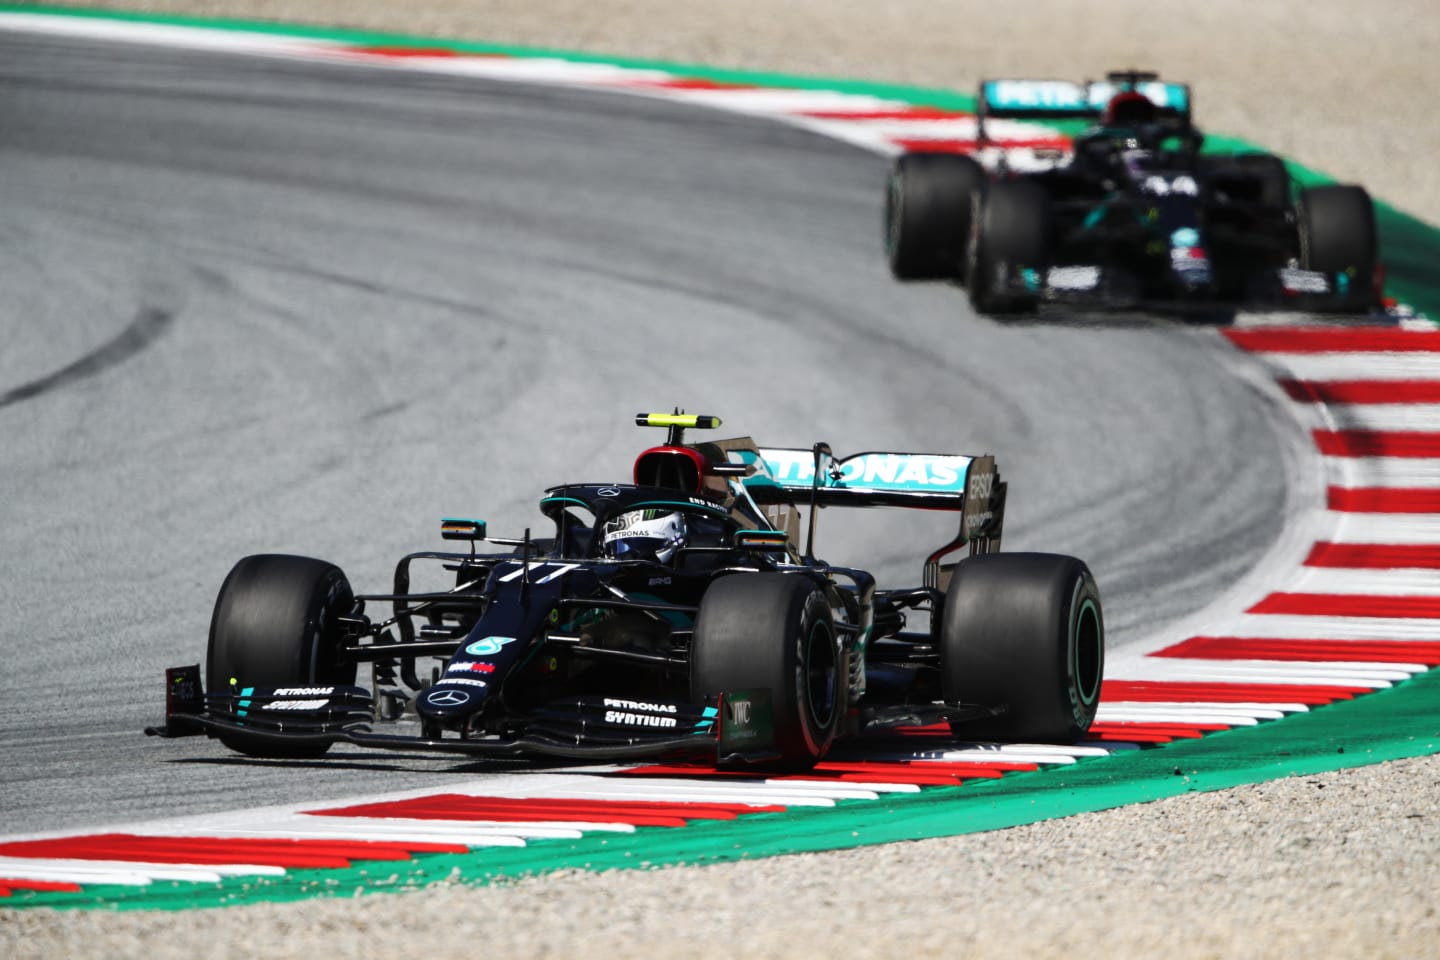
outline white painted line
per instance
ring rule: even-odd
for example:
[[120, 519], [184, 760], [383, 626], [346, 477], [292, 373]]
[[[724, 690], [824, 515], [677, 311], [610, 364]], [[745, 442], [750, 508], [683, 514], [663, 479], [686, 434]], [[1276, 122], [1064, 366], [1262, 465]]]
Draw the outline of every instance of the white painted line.
[[836, 112], [855, 113], [869, 111], [904, 109], [905, 104], [864, 95], [824, 90], [765, 88], [761, 87], [730, 89], [676, 87], [662, 90], [666, 98], [690, 104], [741, 113], [783, 117], [819, 112], [832, 113]]
[[974, 117], [954, 117], [941, 119], [937, 118], [855, 120], [851, 122], [887, 139], [941, 140], [948, 139], [974, 141], [978, 124]]
[[[1440, 571], [1408, 568], [1391, 569], [1304, 567], [1282, 588], [1287, 592], [1326, 594], [1440, 597]], [[1436, 638], [1440, 640], [1440, 626], [1436, 626]]]
[[[865, 789], [877, 793], [916, 793], [921, 792], [921, 787], [912, 783], [890, 783], [867, 780], [839, 781], [852, 783]], [[779, 780], [771, 779], [764, 781], [770, 785], [786, 788], [797, 786], [805, 782], [800, 780]]]
[[1316, 382], [1326, 381], [1375, 380], [1440, 380], [1440, 352], [1374, 352], [1369, 353], [1266, 354], [1258, 353], [1251, 354], [1262, 358], [1267, 366], [1279, 370], [1284, 378]]
[[1310, 707], [1302, 703], [1217, 701], [1117, 701], [1102, 701], [1100, 709], [1124, 710], [1128, 712], [1141, 713], [1149, 711], [1159, 713], [1189, 710], [1202, 710], [1213, 714], [1231, 712], [1243, 715], [1272, 718], [1272, 714], [1279, 715], [1308, 712]]
[[1329, 519], [1336, 525], [1332, 542], [1349, 543], [1427, 545], [1440, 544], [1440, 514], [1361, 514], [1331, 510]]
[[1003, 748], [998, 749], [971, 747], [939, 751], [930, 758], [945, 762], [972, 762], [981, 767], [988, 763], [1028, 763], [1058, 765], [1072, 765], [1077, 759], [1065, 748], [1058, 745], [1046, 747], [1031, 745], [1027, 750], [1014, 751]]
[[296, 823], [292, 825], [258, 824], [253, 828], [225, 830], [216, 834], [228, 837], [255, 839], [345, 839], [349, 840], [400, 843], [450, 843], [473, 847], [526, 847], [528, 839], [580, 839], [584, 832], [578, 829], [533, 831], [509, 835], [476, 831], [454, 831], [388, 827], [379, 829], [371, 823], [328, 826], [325, 821], [314, 819], [313, 823]]
[[[286, 872], [284, 868], [276, 866], [238, 863], [219, 865], [208, 864], [200, 865], [120, 860], [96, 860], [77, 858], [46, 858], [0, 857], [0, 876], [19, 878], [41, 879], [33, 870], [52, 870], [76, 873], [92, 872], [98, 874], [111, 873], [139, 875], [154, 880], [166, 880], [215, 883], [228, 876], [283, 876]], [[93, 879], [85, 882], [95, 883], [102, 882]]]
[[1136, 713], [1124, 711], [1109, 711], [1103, 709], [1097, 712], [1096, 723], [1137, 723], [1179, 725], [1222, 725], [1230, 727], [1257, 725], [1260, 719], [1280, 719], [1284, 714], [1277, 713], [1274, 717], [1257, 717], [1236, 713], [1206, 713], [1199, 711], [1176, 711], [1166, 714], [1155, 712]]
[[297, 54], [309, 57], [328, 49], [339, 49], [338, 41], [253, 32], [209, 29], [176, 25], [84, 18], [60, 15], [0, 13], [0, 29], [122, 42], [176, 46], [188, 49], [284, 56]]
[[[13, 867], [8, 860], [0, 860], [0, 874], [10, 879], [100, 885], [145, 886], [152, 882], [151, 876], [141, 871], [122, 869], [90, 868], [83, 866], [70, 867], [63, 865], [71, 861], [16, 861]], [[213, 882], [218, 882], [218, 876]]]
[[827, 797], [779, 788], [750, 791], [735, 789], [708, 788], [703, 785], [674, 784], [668, 788], [657, 786], [642, 791], [626, 785], [621, 778], [601, 782], [583, 792], [559, 796], [552, 794], [532, 794], [534, 799], [620, 800], [625, 801], [650, 800], [671, 803], [715, 804], [726, 803], [758, 806], [767, 805], [833, 807], [835, 802]]
[[675, 79], [673, 75], [663, 71], [640, 70], [601, 63], [585, 63], [545, 57], [515, 57], [483, 55], [390, 57], [383, 54], [337, 46], [319, 51], [319, 58], [406, 71], [432, 73], [507, 81], [565, 85], [602, 86], [640, 82], [661, 83]]
[[[1225, 622], [1222, 629], [1206, 631], [1207, 635], [1219, 635], [1240, 637], [1318, 639], [1343, 641], [1352, 640], [1436, 640], [1440, 630], [1434, 620], [1403, 618], [1305, 616], [1251, 614], [1241, 616]], [[1112, 677], [1107, 670], [1107, 679]]]
[[1215, 722], [1229, 722], [1236, 718], [1251, 720], [1279, 720], [1289, 713], [1300, 711], [1279, 709], [1277, 704], [1252, 705], [1245, 709], [1236, 709], [1236, 704], [1211, 702], [1191, 703], [1118, 702], [1101, 704], [1097, 712], [1097, 722], [1192, 722], [1196, 723]]
[[1194, 682], [1246, 682], [1274, 684], [1330, 685], [1382, 689], [1404, 680], [1426, 668], [1406, 669], [1407, 664], [1327, 663], [1251, 660], [1211, 660], [1152, 657], [1126, 663], [1124, 675], [1107, 675], [1108, 680], [1168, 680]]
[[1440, 487], [1440, 459], [1428, 458], [1368, 457], [1356, 458], [1326, 456], [1323, 461], [1327, 475], [1337, 478], [1337, 485], [1355, 488], [1370, 487], [1427, 488]]
[[1440, 431], [1440, 404], [1428, 403], [1424, 404], [1326, 404], [1327, 409], [1338, 429], [1390, 430], [1395, 431]]

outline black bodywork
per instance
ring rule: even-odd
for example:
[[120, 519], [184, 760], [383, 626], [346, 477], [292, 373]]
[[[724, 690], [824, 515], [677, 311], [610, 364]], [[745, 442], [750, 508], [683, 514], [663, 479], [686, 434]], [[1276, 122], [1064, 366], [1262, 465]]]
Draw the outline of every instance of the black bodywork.
[[[893, 274], [900, 280], [950, 280], [966, 286], [977, 313], [1028, 313], [1043, 304], [1223, 314], [1239, 309], [1367, 313], [1382, 306], [1378, 241], [1372, 200], [1360, 185], [1296, 186], [1282, 158], [1258, 151], [1208, 151], [1203, 134], [1192, 125], [1190, 87], [1161, 81], [1150, 71], [1113, 72], [1105, 81], [988, 80], [982, 83], [977, 100], [977, 136], [974, 155], [920, 151], [899, 155], [892, 166], [886, 201], [886, 249]], [[1007, 148], [1001, 126], [1010, 120], [1056, 123], [1056, 135], [1075, 130], [1070, 140]]]
[[[867, 488], [844, 483], [844, 461], [831, 457], [828, 447], [782, 452], [813, 458], [815, 480], [796, 485], [770, 479], [754, 443], [743, 437], [734, 454], [706, 444], [711, 458], [693, 487], [587, 483], [550, 488], [538, 505], [551, 527], [543, 537], [488, 538], [482, 521], [446, 520], [444, 537], [470, 542], [461, 552], [415, 552], [398, 561], [391, 593], [349, 595], [318, 632], [329, 660], [312, 671], [313, 678], [354, 678], [356, 664], [371, 664], [372, 686], [305, 680], [289, 686], [242, 685], [215, 675], [215, 629], [212, 625], [210, 691], [204, 691], [198, 665], [168, 672], [166, 725], [146, 732], [169, 737], [205, 733], [255, 755], [317, 755], [333, 743], [490, 756], [540, 755], [614, 759], [695, 755], [761, 762], [771, 758], [767, 690], [733, 691], [697, 698], [692, 681], [692, 640], [706, 592], [723, 577], [764, 573], [807, 579], [823, 595], [834, 617], [834, 651], [826, 669], [841, 676], [811, 679], [838, 689], [841, 736], [893, 725], [991, 717], [1004, 706], [941, 702], [938, 611], [944, 603], [945, 558], [963, 548], [977, 555], [999, 549], [1005, 494], [990, 457], [973, 458], [953, 486], [975, 495]], [[924, 585], [880, 592], [869, 572], [827, 565], [810, 554], [815, 510], [837, 502], [853, 506], [894, 505], [955, 511], [960, 530], [925, 560]], [[634, 510], [680, 511], [689, 523], [689, 541], [667, 562], [612, 559], [602, 549], [601, 532], [615, 515]], [[452, 586], [415, 592], [411, 581], [423, 566]], [[936, 612], [927, 631], [905, 632], [905, 612]], [[798, 538], [799, 506], [809, 507], [812, 526], [803, 552]], [[727, 695], [744, 693], [745, 710], [724, 710]], [[886, 456], [941, 461], [925, 455], [861, 454], [849, 461]], [[399, 721], [408, 732], [376, 733], [384, 721]], [[480, 543], [502, 546], [499, 552], [480, 552]], [[672, 446], [658, 451], [696, 455]]]

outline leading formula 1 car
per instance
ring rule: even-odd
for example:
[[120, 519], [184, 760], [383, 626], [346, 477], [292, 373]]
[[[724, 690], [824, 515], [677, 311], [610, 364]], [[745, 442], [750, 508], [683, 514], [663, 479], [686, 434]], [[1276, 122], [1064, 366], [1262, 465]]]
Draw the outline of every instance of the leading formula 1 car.
[[[901, 280], [948, 279], [965, 286], [976, 312], [997, 315], [1032, 311], [1046, 301], [1106, 308], [1180, 309], [1273, 308], [1322, 312], [1367, 312], [1381, 306], [1381, 273], [1372, 199], [1360, 185], [1326, 185], [1297, 190], [1281, 158], [1261, 152], [1201, 152], [1205, 137], [1191, 124], [1191, 94], [1188, 85], [1160, 82], [1155, 72], [1111, 72], [1103, 82], [991, 80], [982, 83], [978, 94], [976, 155], [917, 152], [900, 155], [891, 167], [886, 204], [886, 250], [893, 274]], [[1074, 138], [1071, 146], [999, 150], [989, 137], [996, 124], [1018, 120], [1096, 122]]]
[[[399, 560], [390, 594], [355, 595], [340, 568], [320, 560], [283, 555], [252, 555], [237, 563], [219, 591], [211, 625], [203, 686], [199, 664], [167, 671], [166, 724], [146, 732], [169, 737], [206, 733], [244, 755], [320, 756], [334, 743], [488, 756], [546, 755], [573, 758], [703, 757], [722, 763], [806, 768], [824, 756], [838, 736], [944, 721], [965, 738], [1072, 743], [1086, 733], [1098, 705], [1104, 658], [1103, 615], [1097, 586], [1085, 563], [1070, 556], [999, 552], [1006, 492], [991, 457], [870, 452], [837, 459], [823, 442], [809, 449], [760, 448], [749, 438], [686, 444], [684, 430], [718, 427], [718, 417], [678, 414], [638, 414], [637, 424], [668, 428], [667, 443], [644, 451], [635, 461], [633, 483], [572, 483], [545, 490], [538, 507], [550, 525], [544, 537], [497, 538], [477, 519], [446, 519], [441, 536], [468, 544], [468, 550], [413, 553]], [[921, 584], [881, 591], [870, 572], [824, 563], [813, 552], [818, 510], [838, 506], [915, 508], [957, 519], [938, 547], [922, 558]], [[423, 561], [440, 576], [442, 589], [411, 591], [412, 568]], [[928, 629], [906, 631], [906, 613], [928, 612]], [[370, 664], [370, 687], [355, 685], [361, 663]]]

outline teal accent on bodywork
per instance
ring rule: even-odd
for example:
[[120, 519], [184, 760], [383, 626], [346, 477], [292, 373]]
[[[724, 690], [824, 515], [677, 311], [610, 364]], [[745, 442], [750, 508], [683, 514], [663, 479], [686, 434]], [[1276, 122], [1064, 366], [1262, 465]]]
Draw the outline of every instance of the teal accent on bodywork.
[[551, 504], [571, 504], [579, 506], [588, 510], [590, 505], [579, 499], [571, 497], [546, 497], [541, 500], [539, 505], [541, 508]]
[[686, 510], [707, 512], [719, 516], [728, 516], [728, 511], [717, 505], [691, 501], [677, 501], [656, 500], [637, 502], [626, 507], [626, 512], [633, 510], [648, 509]]
[[250, 697], [254, 694], [254, 687], [245, 687], [240, 692], [241, 699], [237, 702], [236, 716], [241, 717], [245, 716], [251, 703]]
[[[653, 611], [666, 620], [672, 627], [689, 628], [693, 626], [695, 622], [694, 618], [678, 611], [668, 610]], [[629, 595], [635, 600], [660, 604], [669, 603], [657, 596], [649, 593], [636, 592]]]

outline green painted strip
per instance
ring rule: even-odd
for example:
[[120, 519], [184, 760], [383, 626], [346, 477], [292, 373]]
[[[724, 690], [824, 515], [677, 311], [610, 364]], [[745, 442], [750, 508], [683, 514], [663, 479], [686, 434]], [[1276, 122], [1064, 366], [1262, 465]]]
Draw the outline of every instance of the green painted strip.
[[844, 801], [832, 809], [752, 815], [735, 822], [701, 821], [684, 828], [642, 828], [629, 835], [594, 835], [575, 841], [537, 841], [524, 848], [490, 848], [466, 855], [427, 855], [409, 864], [379, 863], [341, 871], [296, 871], [283, 878], [236, 878], [214, 885], [159, 883], [146, 888], [94, 887], [79, 893], [16, 893], [5, 905], [65, 908], [178, 909], [405, 890], [443, 881], [480, 884], [563, 869], [603, 870], [703, 864], [982, 832], [1192, 793], [1440, 753], [1440, 670], [1431, 670], [1396, 687], [1287, 718], [1156, 749], [1129, 751], [1064, 767], [872, 801]]

